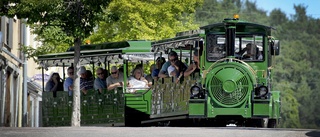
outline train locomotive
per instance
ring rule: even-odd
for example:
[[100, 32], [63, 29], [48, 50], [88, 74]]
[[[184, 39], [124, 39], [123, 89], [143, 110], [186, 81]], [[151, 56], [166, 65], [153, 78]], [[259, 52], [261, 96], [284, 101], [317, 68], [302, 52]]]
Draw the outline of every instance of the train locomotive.
[[164, 78], [153, 87], [151, 111], [149, 121], [161, 121], [175, 125], [225, 126], [232, 124], [237, 126], [256, 127], [266, 127], [273, 128], [278, 125], [280, 117], [280, 92], [272, 90], [272, 69], [274, 56], [279, 55], [280, 42], [271, 36], [272, 27], [261, 25], [240, 20], [238, 14], [233, 18], [225, 19], [220, 23], [204, 26], [197, 30], [183, 32], [179, 33], [173, 38], [157, 41], [152, 43], [152, 50], [156, 53], [166, 53], [172, 50], [183, 51], [190, 50], [190, 58], [198, 51], [200, 72], [184, 79], [179, 85], [172, 82], [171, 78]]

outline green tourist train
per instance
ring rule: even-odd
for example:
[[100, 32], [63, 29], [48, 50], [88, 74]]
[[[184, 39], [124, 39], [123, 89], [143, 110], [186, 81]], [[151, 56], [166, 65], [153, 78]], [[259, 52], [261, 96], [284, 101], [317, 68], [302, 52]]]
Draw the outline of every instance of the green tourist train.
[[[275, 56], [279, 55], [280, 42], [271, 35], [274, 28], [241, 20], [236, 15], [232, 18], [223, 20], [222, 22], [201, 27], [197, 30], [193, 30], [177, 33], [175, 37], [156, 41], [128, 41], [86, 45], [81, 46], [80, 64], [93, 72], [96, 77], [96, 67], [105, 68], [107, 76], [117, 75], [120, 71], [124, 79], [122, 83], [111, 89], [105, 88], [102, 92], [92, 89], [81, 95], [81, 125], [88, 125], [115, 126], [119, 125], [130, 126], [210, 126], [221, 127], [232, 124], [237, 126], [252, 127], [264, 127], [273, 128], [278, 125], [280, 118], [280, 109], [281, 105], [280, 92], [273, 89], [272, 84], [272, 72]], [[56, 92], [43, 92], [42, 107], [42, 126], [69, 126], [71, 121], [72, 107], [72, 97], [66, 90]], [[63, 67], [62, 79], [65, 79], [66, 68], [73, 65], [73, 47], [66, 52], [61, 53], [42, 55], [38, 57], [43, 72], [50, 67]], [[114, 71], [114, 66], [120, 70]], [[147, 80], [148, 75], [152, 77]]]

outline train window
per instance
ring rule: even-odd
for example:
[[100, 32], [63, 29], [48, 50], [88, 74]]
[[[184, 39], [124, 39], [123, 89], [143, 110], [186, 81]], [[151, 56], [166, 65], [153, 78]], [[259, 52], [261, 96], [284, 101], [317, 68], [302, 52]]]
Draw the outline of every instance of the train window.
[[[261, 35], [238, 35], [235, 39], [235, 43], [234, 52], [235, 50], [234, 56], [239, 59], [243, 60], [262, 61], [263, 59], [263, 50], [264, 52], [263, 45], [263, 36]], [[210, 61], [215, 61], [226, 57], [226, 54], [225, 39], [224, 35], [219, 35], [209, 34], [206, 39], [207, 45], [207, 60]]]
[[247, 36], [237, 37], [235, 43], [235, 57], [240, 59], [245, 60], [262, 61], [263, 59], [263, 36], [260, 36], [254, 35], [252, 36]]
[[218, 60], [225, 57], [226, 52], [225, 51], [225, 40], [224, 36], [222, 36], [210, 34], [211, 35], [207, 35], [207, 60], [210, 61]]

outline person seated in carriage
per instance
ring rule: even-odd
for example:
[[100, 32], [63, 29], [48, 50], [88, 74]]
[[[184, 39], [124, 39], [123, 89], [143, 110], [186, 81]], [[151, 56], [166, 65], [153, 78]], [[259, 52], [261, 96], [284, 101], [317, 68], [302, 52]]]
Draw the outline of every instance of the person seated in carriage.
[[72, 66], [70, 67], [68, 67], [67, 72], [68, 78], [66, 78], [63, 84], [63, 87], [64, 91], [67, 91], [70, 97], [71, 95], [72, 97], [73, 88], [74, 72], [74, 67]]
[[123, 73], [121, 72], [119, 72], [118, 68], [116, 66], [112, 66], [111, 69], [111, 75], [107, 77], [106, 82], [107, 86], [107, 90], [112, 90], [118, 87], [123, 87], [123, 81], [124, 83], [123, 77]]
[[169, 54], [169, 60], [163, 64], [163, 65], [159, 73], [158, 77], [161, 78], [165, 78], [169, 77], [168, 69], [171, 65], [171, 62], [173, 62], [177, 60], [178, 60], [178, 55], [175, 51], [171, 51]]
[[152, 75], [151, 75], [154, 80], [157, 81], [159, 77], [158, 76], [161, 69], [163, 65], [166, 61], [164, 57], [158, 57], [156, 60], [155, 68], [152, 72]]
[[200, 73], [200, 68], [199, 64], [200, 66], [199, 59], [199, 50], [195, 50], [193, 53], [193, 61], [185, 71], [184, 74], [185, 78], [187, 76], [189, 76], [196, 73]]
[[136, 90], [148, 88], [149, 86], [148, 87], [149, 82], [144, 78], [146, 77], [143, 77], [143, 72], [140, 70], [142, 69], [136, 68], [133, 71], [132, 77], [131, 75], [129, 78], [129, 83], [131, 90], [130, 88], [129, 92], [135, 92]]
[[53, 92], [53, 97], [56, 97], [57, 93], [57, 91], [63, 91], [63, 83], [61, 78], [59, 74], [60, 73], [53, 73], [50, 77], [48, 81], [45, 86], [45, 91]]
[[96, 90], [101, 94], [103, 90], [104, 89], [108, 88], [106, 86], [106, 76], [105, 72], [103, 68], [98, 68], [96, 71], [97, 77], [94, 82], [94, 89]]
[[94, 89], [93, 88], [94, 80], [93, 75], [91, 71], [87, 70], [86, 69], [83, 65], [81, 68], [80, 66], [80, 89], [85, 96], [88, 92], [88, 90]]
[[245, 48], [244, 48], [237, 53], [236, 54], [243, 59], [250, 60], [262, 60], [262, 56], [261, 52], [260, 52], [258, 47], [254, 44], [250, 43], [248, 43]]

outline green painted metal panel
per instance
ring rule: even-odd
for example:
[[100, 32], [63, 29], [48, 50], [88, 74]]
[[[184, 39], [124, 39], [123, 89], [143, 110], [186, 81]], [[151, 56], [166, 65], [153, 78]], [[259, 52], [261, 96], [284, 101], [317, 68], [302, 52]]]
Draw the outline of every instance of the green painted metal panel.
[[280, 91], [274, 91], [270, 92], [272, 93], [272, 116], [270, 117], [275, 118], [277, 119], [281, 117], [280, 115], [281, 105], [280, 95]]
[[231, 108], [227, 108], [220, 106], [215, 102], [209, 97], [207, 100], [207, 117], [210, 118], [214, 118], [220, 115], [221, 116], [241, 116], [245, 118], [250, 118], [252, 115], [252, 109], [251, 105], [250, 100], [245, 101], [244, 103], [239, 106]]
[[213, 108], [209, 110], [208, 111], [208, 117], [215, 117], [220, 115], [225, 116], [231, 115], [233, 116], [237, 116], [235, 115], [241, 116], [245, 118], [248, 118], [252, 116], [251, 113], [251, 108]]
[[189, 116], [195, 115], [197, 116], [201, 116], [199, 115], [205, 116], [205, 104], [203, 103], [189, 103]]
[[123, 51], [124, 53], [133, 52], [148, 52], [146, 53], [150, 52], [151, 45], [151, 41], [128, 41], [129, 45], [130, 45], [129, 47], [124, 49]]
[[[81, 111], [80, 109], [81, 117], [81, 124], [84, 125], [107, 124], [114, 123], [124, 123], [124, 96], [122, 92], [122, 88], [117, 90], [121, 92], [110, 91], [106, 91], [102, 94], [100, 94], [95, 91], [89, 91], [87, 95], [81, 95]], [[71, 122], [72, 108], [72, 101], [73, 103], [72, 97], [69, 97], [67, 92], [58, 92], [56, 98], [53, 97], [51, 92], [43, 92], [42, 110], [42, 114], [43, 126], [47, 127], [50, 126], [70, 126]]]
[[133, 93], [126, 93], [125, 96], [126, 103], [126, 107], [132, 108], [141, 112], [143, 112], [147, 114], [150, 114], [151, 98], [151, 90], [140, 90]]
[[253, 106], [253, 115], [256, 116], [269, 116], [270, 109], [269, 108], [269, 104], [265, 103], [254, 103]]
[[143, 100], [139, 100], [135, 101], [131, 100], [129, 101], [128, 99], [126, 105], [147, 105], [147, 102]]
[[139, 101], [144, 100], [144, 99], [143, 95], [138, 95], [140, 96], [126, 96], [126, 100], [129, 101]]

